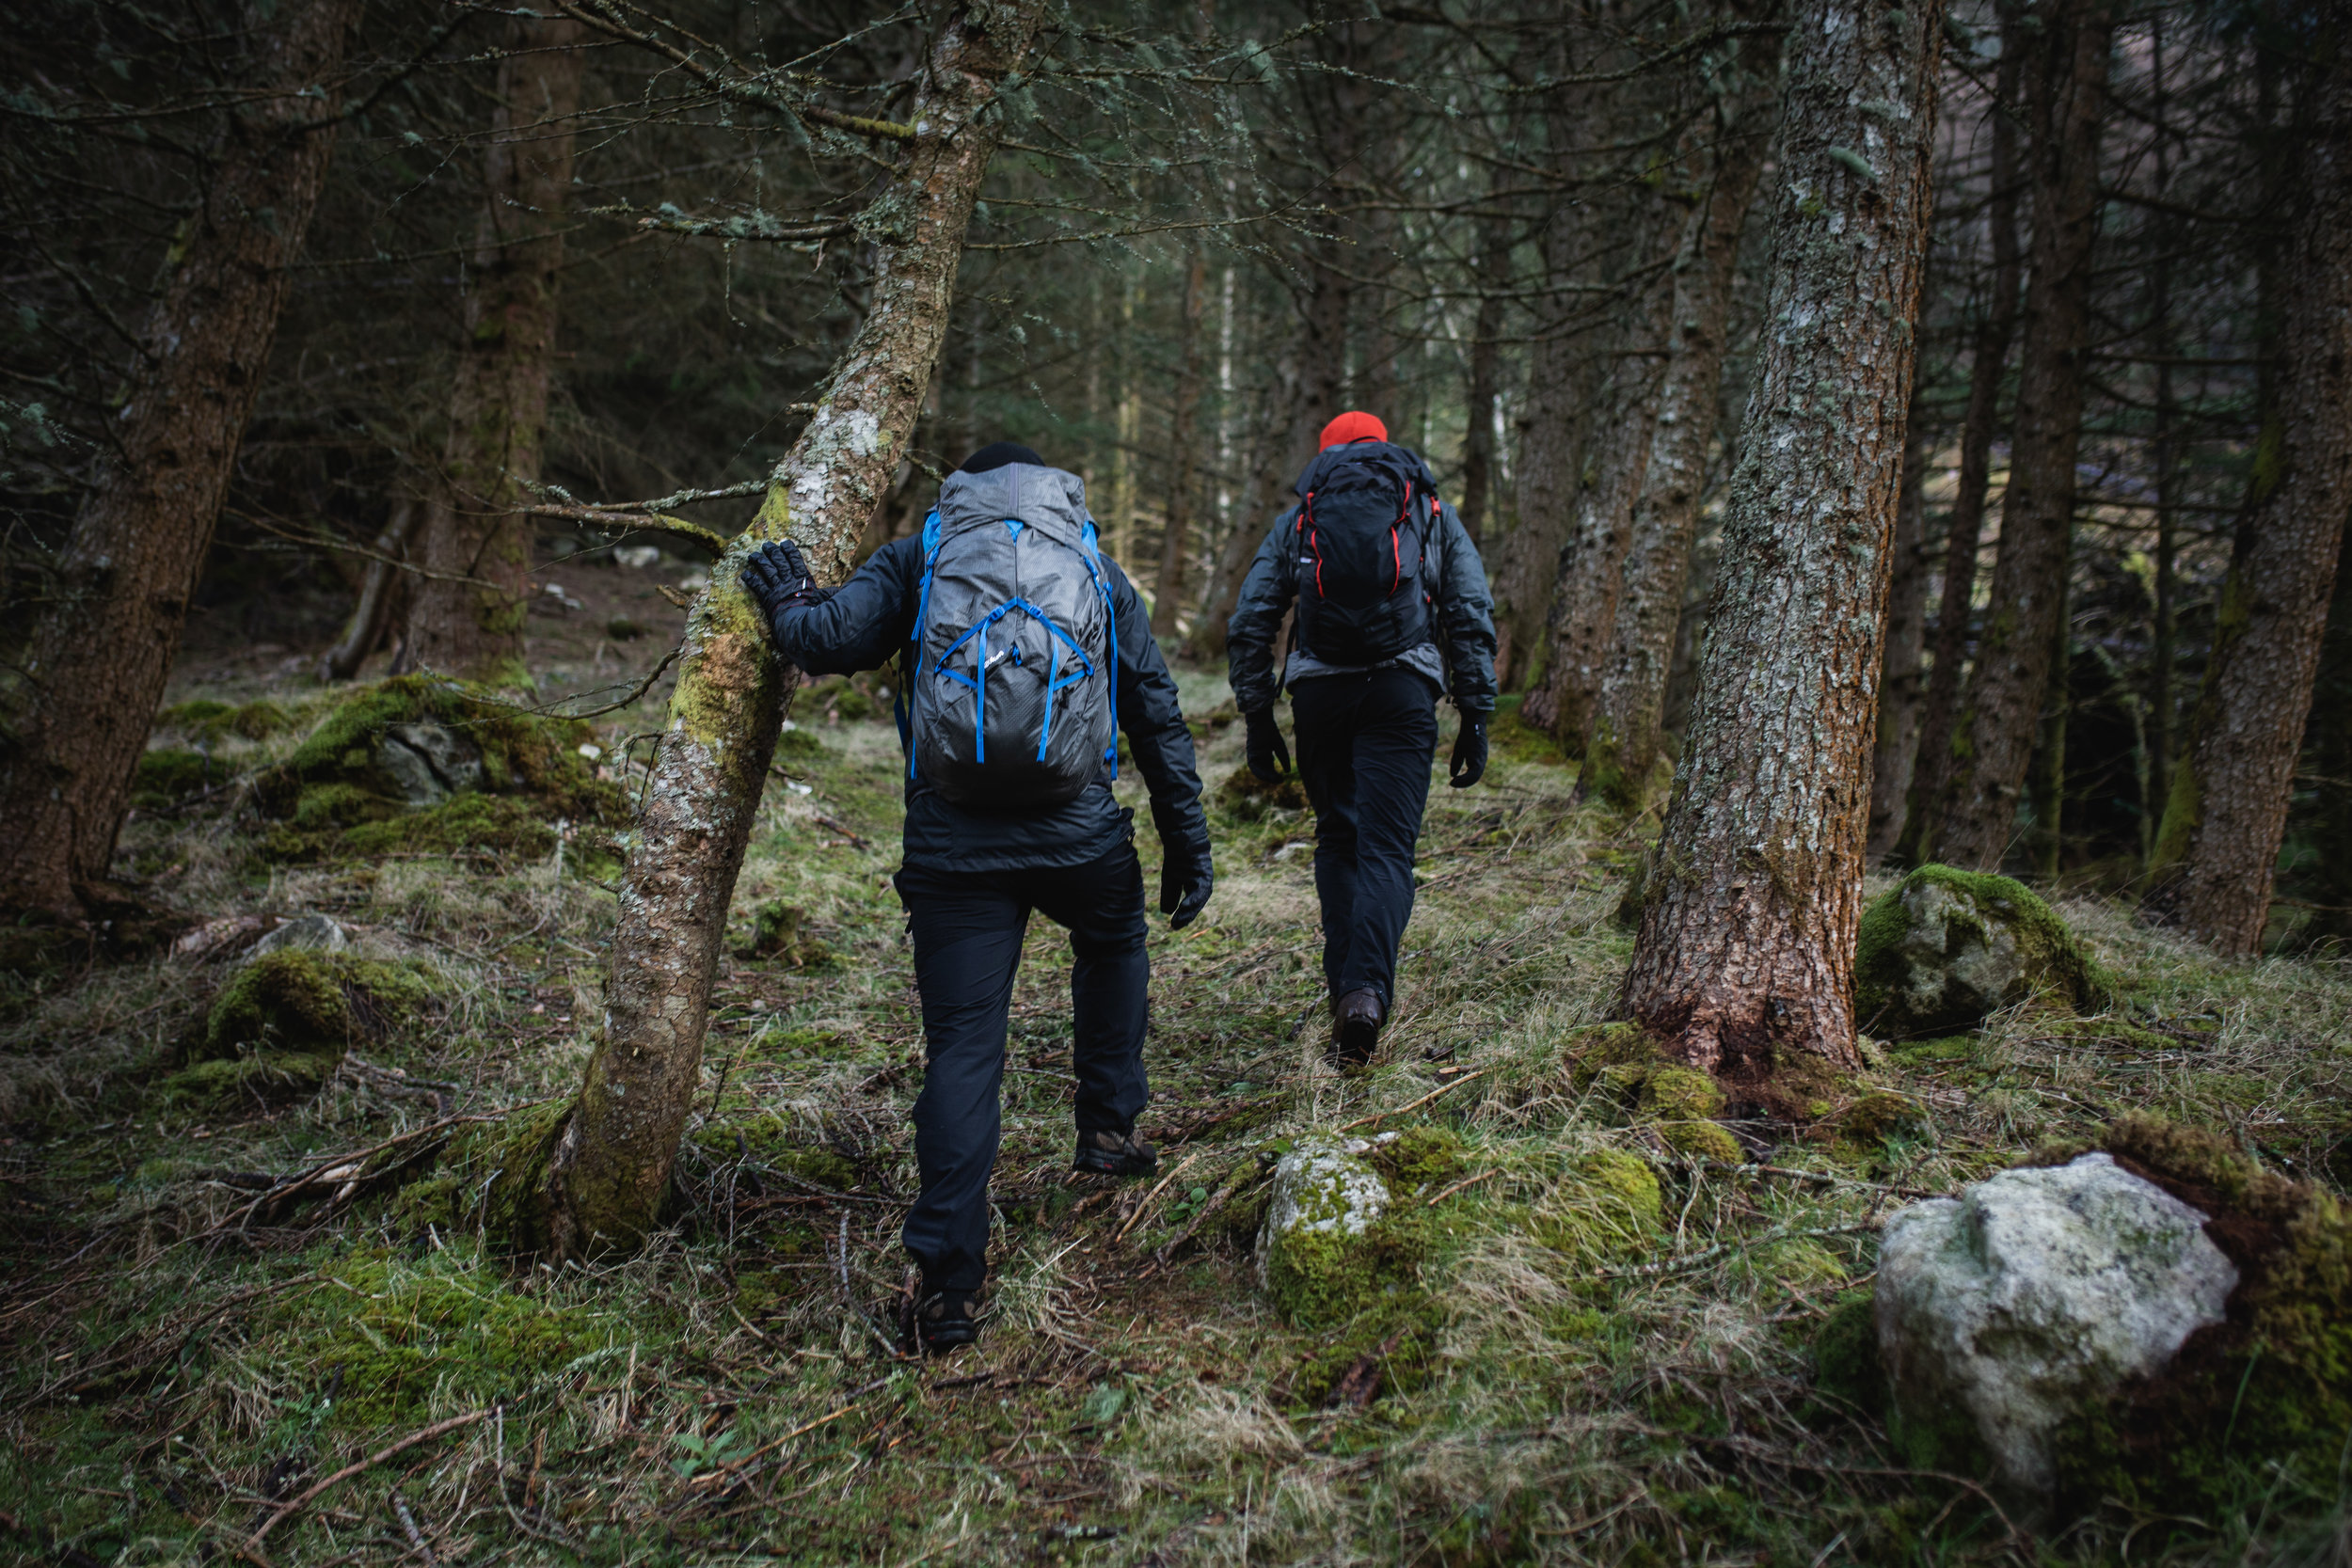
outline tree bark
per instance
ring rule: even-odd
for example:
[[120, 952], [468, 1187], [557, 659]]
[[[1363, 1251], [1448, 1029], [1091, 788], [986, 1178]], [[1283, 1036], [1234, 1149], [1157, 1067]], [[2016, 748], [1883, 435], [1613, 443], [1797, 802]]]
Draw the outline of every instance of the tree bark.
[[2154, 860], [2147, 912], [2228, 955], [2259, 953], [2348, 510], [2352, 512], [2352, 57], [2339, 48], [2326, 67], [2304, 165], [2301, 209], [2284, 264], [2280, 341], [2287, 349], [2272, 416], [2258, 440], [2250, 504], [2240, 527], [2203, 686], [2172, 781]]
[[2003, 6], [2003, 50], [1994, 74], [1987, 221], [1993, 273], [1985, 305], [1973, 337], [1968, 401], [1963, 415], [1960, 461], [1953, 504], [1949, 512], [1934, 637], [1904, 818], [1891, 858], [1915, 864], [1931, 859], [1952, 770], [1951, 742], [1958, 718], [2001, 392], [2023, 290], [2017, 197], [2021, 182], [2016, 122], [2025, 45], [2013, 6]]
[[732, 893], [771, 756], [791, 673], [773, 654], [757, 609], [737, 582], [742, 561], [765, 541], [795, 537], [824, 581], [842, 581], [863, 524], [885, 490], [915, 419], [946, 331], [961, 244], [1000, 134], [990, 105], [1031, 51], [1041, 8], [1033, 0], [960, 10], [939, 36], [907, 117], [917, 128], [889, 194], [871, 304], [808, 423], [778, 467], [756, 519], [721, 560], [691, 612], [675, 688], [625, 879], [612, 942], [605, 1024], [579, 1096], [558, 1132], [547, 1172], [547, 1246], [564, 1257], [635, 1244], [654, 1227], [698, 1084], [708, 1001]]
[[2319, 906], [2303, 934], [2309, 943], [2336, 942], [2340, 958], [2352, 947], [2352, 570], [2346, 570], [2340, 546], [2335, 589], [2312, 702], [2311, 771], [2317, 776], [2312, 834], [2317, 869], [2312, 901]]
[[1152, 621], [1155, 639], [1172, 640], [1181, 608], [1199, 486], [1198, 418], [1202, 384], [1201, 323], [1205, 306], [1205, 260], [1196, 249], [1188, 258], [1182, 318], [1182, 355], [1169, 435], [1170, 460], [1162, 547], [1157, 570]]
[[[1480, 294], [1470, 347], [1466, 425], [1460, 498], [1455, 509], [1473, 545], [1482, 546], [1487, 510], [1495, 492], [1497, 456], [1494, 428], [1501, 380], [1501, 341], [1509, 283], [1511, 227], [1506, 219], [1491, 216], [1482, 220], [1475, 267]], [[1492, 182], [1501, 185], [1504, 177], [1498, 171]]]
[[534, 527], [523, 508], [540, 473], [557, 320], [557, 281], [564, 252], [562, 227], [570, 184], [582, 63], [580, 23], [518, 16], [508, 24], [485, 163], [485, 198], [468, 274], [463, 339], [457, 357], [441, 483], [428, 499], [419, 552], [428, 572], [413, 585], [403, 665], [501, 685], [529, 686], [524, 642]]
[[[1718, 105], [1711, 186], [1692, 214], [1675, 264], [1666, 365], [1657, 394], [1645, 471], [1634, 508], [1606, 656], [1600, 662], [1577, 794], [1597, 795], [1624, 811], [1637, 810], [1663, 744], [1662, 716], [1717, 412], [1740, 241], [1762, 171], [1778, 94], [1778, 38], [1754, 34], [1740, 51], [1740, 82]], [[1564, 698], [1554, 733], [1566, 733], [1574, 712]], [[1573, 600], [1564, 582], [1560, 604]], [[1564, 680], [1558, 690], [1580, 690]]]
[[1937, 859], [1973, 869], [1996, 869], [2016, 832], [2018, 804], [2038, 739], [2065, 594], [2090, 328], [2090, 263], [2100, 205], [2098, 166], [2113, 29], [2112, 0], [2058, 0], [2026, 48], [2022, 74], [2034, 126], [2030, 154], [2033, 216], [2017, 414], [1998, 556], [1966, 703], [1955, 722], [1944, 809], [1931, 853]]
[[1679, 1060], [1748, 1086], [1751, 1098], [1773, 1105], [1774, 1082], [1820, 1067], [1858, 1067], [1851, 974], [1860, 913], [1875, 691], [1931, 192], [1930, 177], [1943, 8], [1932, 2], [1895, 12], [1845, 0], [1804, 0], [1792, 14], [1783, 119], [1783, 183], [1775, 202], [1772, 277], [1760, 364], [1726, 509], [1724, 559], [1698, 701], [1663, 829], [1645, 886], [1639, 938], [1622, 1005]]
[[1894, 539], [1883, 657], [1881, 669], [1866, 859], [1873, 863], [1887, 856], [1901, 832], [1917, 743], [1923, 633], [1926, 549], [1923, 491], [1927, 467], [1927, 434], [1920, 399], [1915, 394], [1907, 420], [1906, 445]]
[[30, 640], [30, 659], [0, 701], [0, 821], [8, 825], [0, 858], [0, 909], [42, 910], [72, 920], [118, 899], [105, 884], [116, 840], [128, 811], [131, 782], [167, 681], [266, 366], [295, 260], [324, 183], [338, 119], [346, 48], [361, 9], [356, 0], [325, 0], [281, 8], [254, 2], [245, 13], [252, 98], [229, 115], [223, 144], [204, 176], [202, 197], [177, 234], [115, 425], [115, 455], [78, 514], [59, 568], [62, 593]]

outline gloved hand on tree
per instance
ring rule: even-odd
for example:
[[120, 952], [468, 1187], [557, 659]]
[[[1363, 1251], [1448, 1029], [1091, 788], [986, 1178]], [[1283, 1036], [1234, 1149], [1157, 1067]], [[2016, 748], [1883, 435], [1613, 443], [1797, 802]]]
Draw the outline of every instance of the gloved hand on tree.
[[1288, 774], [1292, 767], [1292, 759], [1271, 707], [1245, 714], [1247, 761], [1251, 773], [1261, 781], [1272, 783]]
[[1460, 715], [1459, 730], [1449, 765], [1450, 784], [1454, 788], [1467, 788], [1478, 783], [1486, 770], [1488, 759], [1488, 726], [1492, 718], [1490, 710], [1463, 710]]

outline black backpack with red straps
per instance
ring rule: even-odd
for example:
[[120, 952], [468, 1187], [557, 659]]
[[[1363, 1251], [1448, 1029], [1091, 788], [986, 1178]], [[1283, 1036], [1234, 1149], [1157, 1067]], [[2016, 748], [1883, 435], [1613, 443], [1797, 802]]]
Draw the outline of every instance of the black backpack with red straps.
[[1299, 641], [1315, 658], [1329, 664], [1364, 665], [1380, 663], [1431, 639], [1431, 598], [1437, 567], [1432, 545], [1437, 501], [1426, 467], [1415, 454], [1391, 443], [1368, 441], [1329, 449], [1311, 463], [1296, 485], [1301, 499], [1293, 516]]

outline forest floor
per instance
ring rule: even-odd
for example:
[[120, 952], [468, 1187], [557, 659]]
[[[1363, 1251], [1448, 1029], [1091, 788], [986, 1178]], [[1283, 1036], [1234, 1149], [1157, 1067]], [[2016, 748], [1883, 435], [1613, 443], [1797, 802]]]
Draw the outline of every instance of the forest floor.
[[[1220, 881], [1205, 917], [1183, 934], [1152, 916], [1152, 1108], [1164, 1179], [1121, 1184], [1072, 1176], [1066, 942], [1034, 923], [1009, 1038], [993, 1316], [976, 1349], [930, 1362], [896, 1351], [901, 1204], [916, 1184], [904, 1118], [922, 1080], [919, 1015], [896, 894], [899, 761], [888, 718], [839, 685], [802, 693], [736, 898], [742, 927], [767, 904], [802, 911], [783, 953], [725, 962], [670, 1230], [637, 1258], [561, 1271], [491, 1255], [469, 1224], [422, 1221], [399, 1189], [453, 1123], [569, 1093], [588, 1053], [615, 903], [594, 860], [437, 857], [272, 866], [233, 787], [133, 823], [125, 853], [179, 907], [205, 916], [331, 914], [368, 956], [419, 961], [435, 978], [429, 1021], [361, 1049], [314, 1099], [265, 1108], [195, 1105], [162, 1086], [229, 965], [172, 957], [98, 966], [10, 993], [0, 1015], [0, 1340], [7, 1356], [0, 1557], [69, 1563], [502, 1561], [1735, 1564], [2344, 1561], [2347, 1512], [2335, 1477], [2249, 1477], [2244, 1508], [2196, 1521], [2106, 1513], [2037, 1540], [1964, 1488], [1904, 1470], [1873, 1417], [1816, 1383], [1815, 1336], [1869, 1286], [1877, 1225], [1914, 1193], [1942, 1193], [2134, 1107], [2224, 1129], [2292, 1173], [2331, 1181], [2352, 1070], [2352, 975], [2341, 962], [2215, 963], [2090, 900], [2062, 911], [2121, 980], [2130, 1028], [2054, 1030], [2023, 1010], [1969, 1035], [1883, 1051], [1868, 1077], [1925, 1112], [1876, 1142], [1801, 1128], [1740, 1169], [1683, 1159], [1601, 1092], [1574, 1089], [1563, 1042], [1607, 1013], [1631, 945], [1615, 914], [1646, 832], [1569, 802], [1575, 770], [1521, 736], [1478, 789], [1434, 788], [1396, 1016], [1374, 1071], [1345, 1078], [1327, 1067], [1309, 814], [1232, 788], [1241, 752], [1220, 678], [1184, 674], [1210, 793]], [[1312, 1332], [1284, 1326], [1257, 1285], [1250, 1241], [1271, 1151], [1307, 1129], [1451, 1129], [1461, 1174], [1402, 1196], [1430, 1222], [1409, 1322]], [[218, 745], [232, 778], [287, 752], [332, 703], [289, 657], [195, 657], [174, 696], [273, 697], [296, 721], [278, 736]], [[650, 666], [667, 633], [615, 647], [598, 626], [652, 591], [607, 569], [554, 633], [573, 686]], [[1597, 1225], [1584, 1175], [1601, 1148], [1645, 1161], [1665, 1198], [1655, 1225]], [[660, 690], [596, 723], [608, 749], [658, 724]], [[259, 1213], [256, 1192], [319, 1168], [337, 1174]]]

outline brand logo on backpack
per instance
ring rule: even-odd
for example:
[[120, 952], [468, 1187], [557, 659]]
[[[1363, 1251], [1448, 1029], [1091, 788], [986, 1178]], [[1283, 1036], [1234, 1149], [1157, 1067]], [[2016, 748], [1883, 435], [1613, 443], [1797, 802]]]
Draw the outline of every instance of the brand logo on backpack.
[[1318, 659], [1336, 664], [1375, 664], [1429, 640], [1428, 591], [1425, 584], [1428, 527], [1435, 504], [1419, 464], [1391, 445], [1368, 443], [1360, 450], [1344, 450], [1310, 468], [1293, 525], [1296, 543], [1299, 641]]
[[982, 475], [953, 475], [923, 529], [924, 567], [913, 641], [910, 711], [902, 721], [911, 779], [920, 778], [957, 803], [1010, 807], [1057, 805], [1074, 798], [1107, 767], [1116, 777], [1116, 626], [1106, 571], [1074, 477], [1015, 464]]

